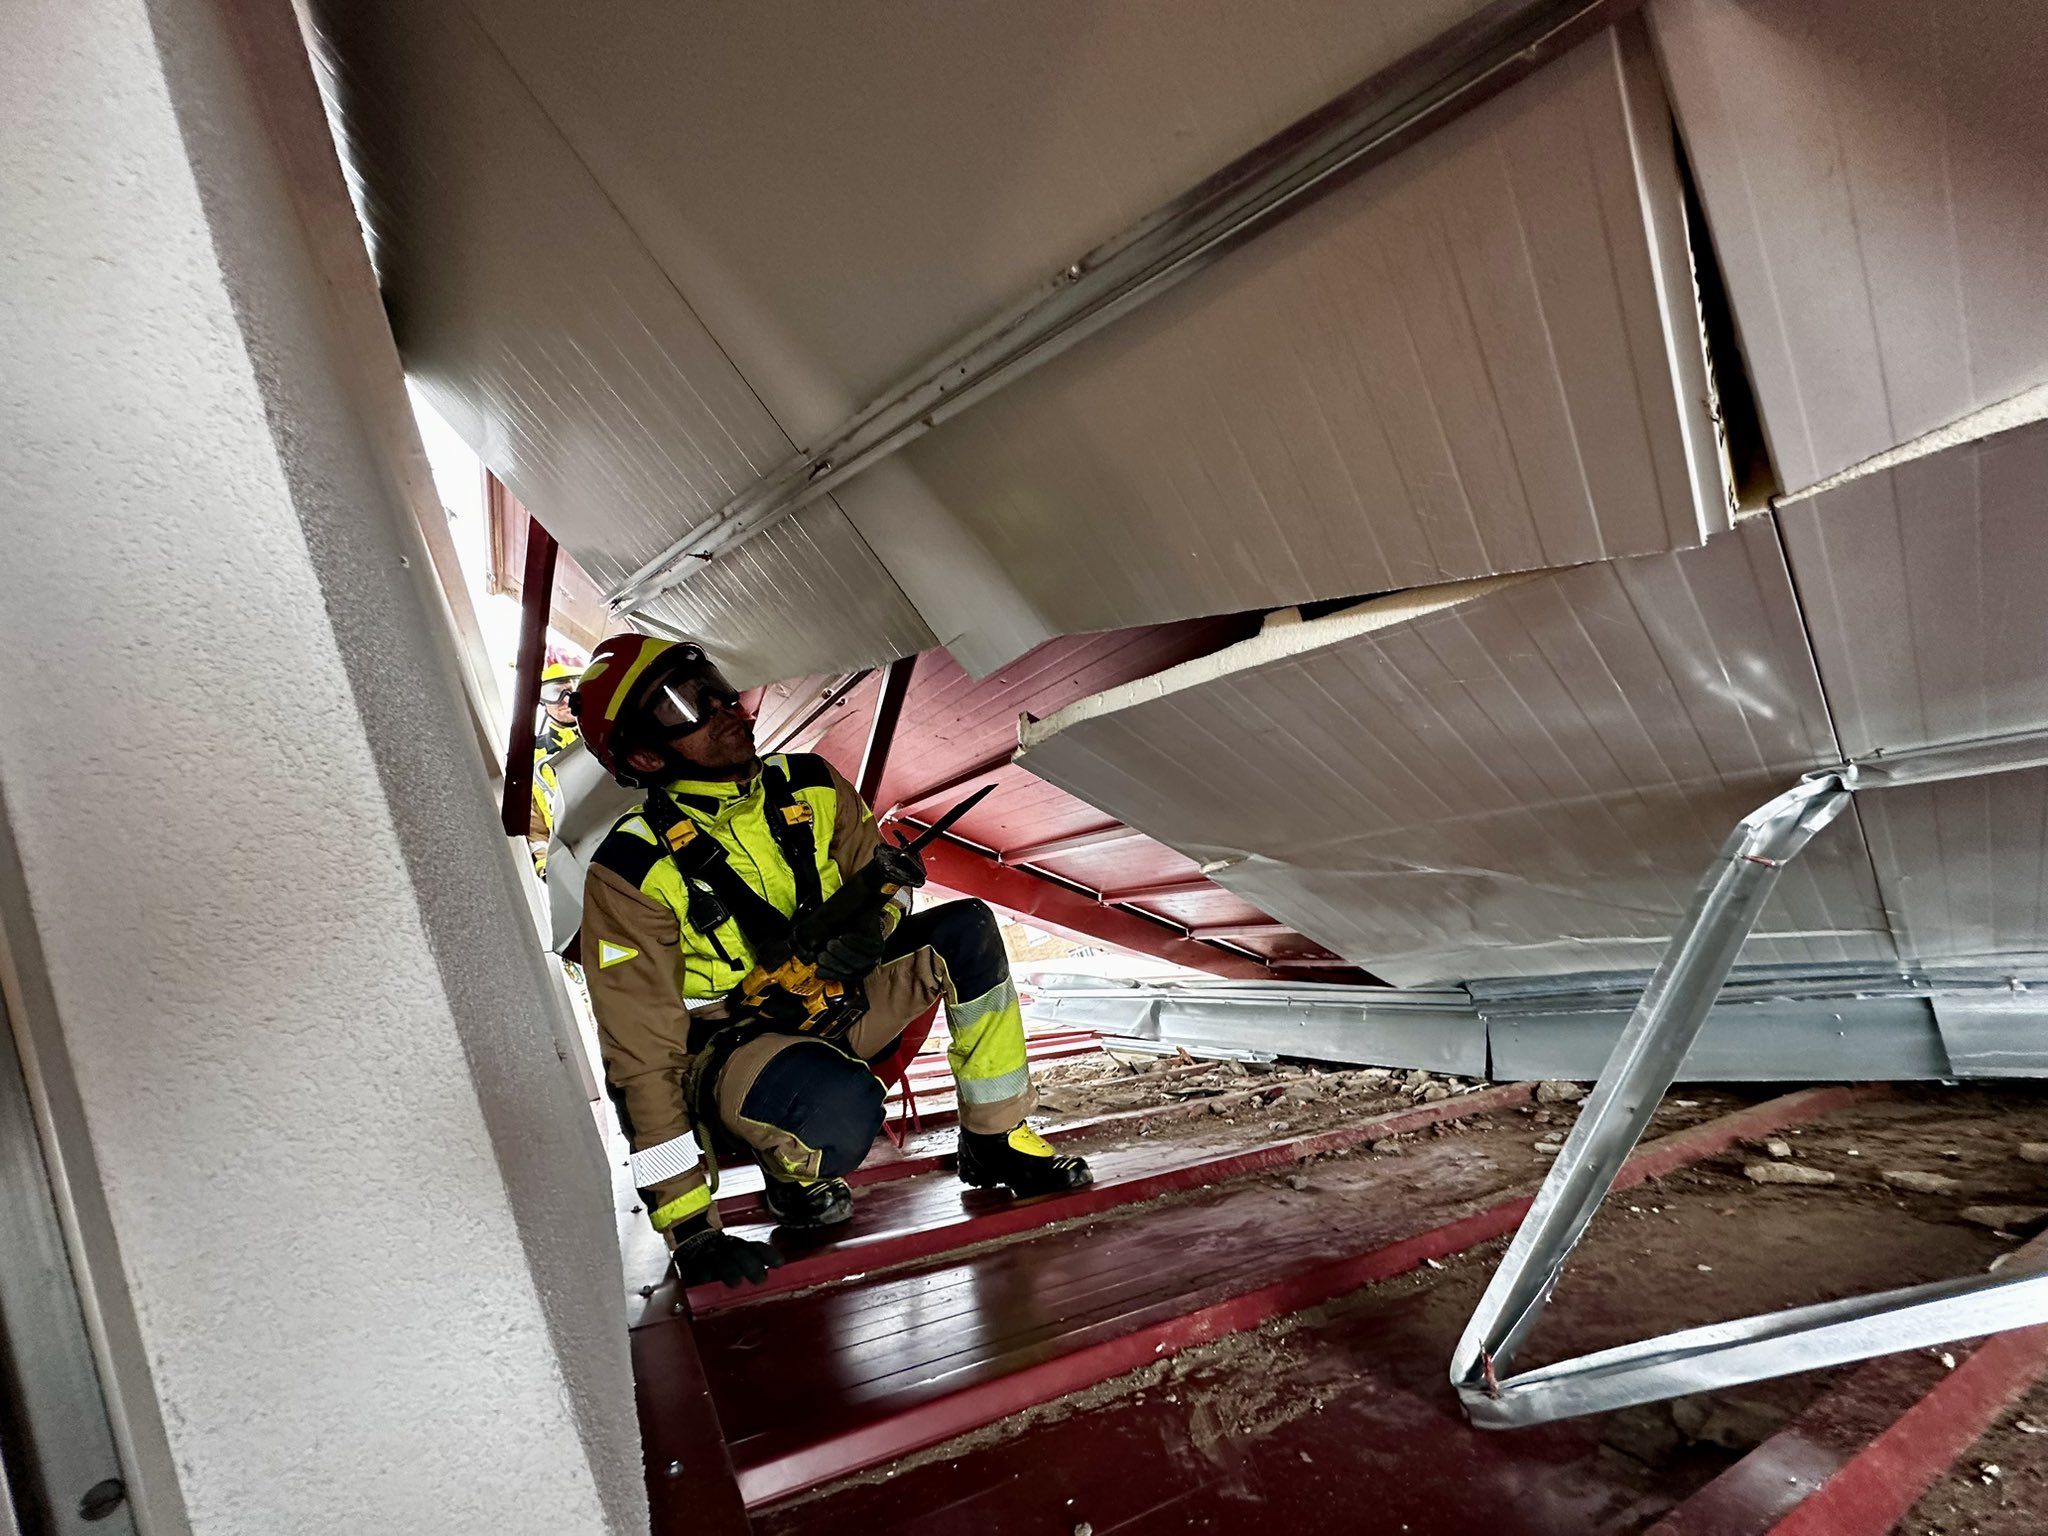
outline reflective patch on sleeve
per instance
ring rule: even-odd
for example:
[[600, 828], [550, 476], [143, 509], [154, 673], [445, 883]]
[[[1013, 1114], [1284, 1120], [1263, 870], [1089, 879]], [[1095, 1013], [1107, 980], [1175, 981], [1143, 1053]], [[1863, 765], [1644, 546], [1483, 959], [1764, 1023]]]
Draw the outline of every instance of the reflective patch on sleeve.
[[686, 1133], [663, 1143], [631, 1154], [630, 1161], [631, 1176], [636, 1187], [648, 1188], [697, 1169], [700, 1161], [699, 1145], [691, 1134]]
[[641, 953], [638, 949], [601, 939], [598, 946], [599, 956], [599, 969], [606, 969], [639, 957]]

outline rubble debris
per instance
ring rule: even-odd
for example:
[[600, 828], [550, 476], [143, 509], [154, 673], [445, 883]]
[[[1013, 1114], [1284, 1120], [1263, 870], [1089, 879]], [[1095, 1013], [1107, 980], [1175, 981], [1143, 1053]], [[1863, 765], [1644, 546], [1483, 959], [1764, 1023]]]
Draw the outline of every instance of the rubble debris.
[[1558, 1080], [1546, 1080], [1538, 1084], [1536, 1091], [1536, 1101], [1540, 1104], [1572, 1103], [1584, 1099], [1587, 1090], [1579, 1084]]
[[1307, 1191], [1310, 1187], [1310, 1182], [1307, 1176], [1298, 1173], [1288, 1176], [1286, 1182], [1289, 1188], [1298, 1191]]
[[1763, 1143], [1763, 1148], [1768, 1155], [1775, 1159], [1788, 1159], [1793, 1156], [1793, 1150], [1789, 1142], [1778, 1138], [1770, 1138]]
[[1835, 1174], [1829, 1171], [1798, 1164], [1782, 1162], [1748, 1163], [1743, 1170], [1744, 1175], [1753, 1182], [1763, 1184], [1807, 1185], [1829, 1185], [1835, 1183]]
[[1436, 1102], [1449, 1098], [1453, 1091], [1449, 1086], [1441, 1083], [1432, 1083], [1421, 1092], [1421, 1099], [1425, 1102]]
[[2048, 1219], [2048, 1208], [2017, 1205], [1986, 1205], [1966, 1207], [1958, 1213], [1961, 1220], [2000, 1231], [2011, 1231], [2025, 1228]]
[[1942, 1194], [1953, 1193], [1963, 1187], [1962, 1181], [1950, 1176], [1913, 1170], [1888, 1170], [1880, 1174], [1883, 1182], [1893, 1188], [1921, 1194]]
[[2048, 1165], [2048, 1142], [2029, 1142], [2020, 1144], [2017, 1155], [2021, 1160], [2031, 1164]]

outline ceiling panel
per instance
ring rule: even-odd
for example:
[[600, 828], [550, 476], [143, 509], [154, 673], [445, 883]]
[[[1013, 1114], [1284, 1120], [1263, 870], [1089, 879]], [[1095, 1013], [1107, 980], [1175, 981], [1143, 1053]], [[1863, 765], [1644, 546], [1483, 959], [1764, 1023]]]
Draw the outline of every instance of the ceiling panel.
[[906, 449], [910, 465], [1057, 629], [1085, 629], [1411, 587], [1441, 580], [1688, 547], [1726, 520], [1721, 479], [1704, 403], [1703, 363], [1684, 245], [1668, 112], [1646, 42], [1627, 29], [1597, 38]]
[[[685, 299], [466, 9], [452, 0], [420, 0], [394, 9], [320, 5], [314, 24], [327, 92], [406, 367], [429, 400], [602, 587], [608, 588], [786, 456], [791, 444]], [[669, 601], [666, 609], [754, 681], [914, 651], [932, 643], [929, 630], [834, 504], [811, 507]]]
[[2048, 961], [2048, 770], [2039, 769], [1864, 793], [1856, 798], [1902, 957], [1925, 964], [1988, 962], [2038, 974]]
[[1479, 10], [1484, 0], [1296, 0], [1250, 7], [1227, 0], [1035, 0], [1027, 5], [946, 3], [942, 0], [787, 0], [772, 5], [612, 4], [596, 0], [471, 0], [471, 10], [641, 239], [796, 433], [814, 432], [868, 400], [923, 359], [1266, 137]]
[[[1845, 750], [1855, 756], [2048, 727], [2048, 427], [2034, 426], [1932, 455], [1784, 507], [1777, 515], [1805, 607], [1818, 664]], [[1857, 801], [1903, 956], [1926, 963], [2048, 953], [2048, 902], [2044, 902], [2044, 850], [2048, 850], [2048, 774], [2026, 771], [1932, 786], [1867, 790]]]
[[[1236, 672], [1226, 651], [1200, 668], [1211, 677], [1067, 725], [1057, 716], [1022, 761], [1034, 771], [1199, 861], [1228, 860], [1217, 881], [1371, 972], [1407, 987], [1489, 977], [1652, 966], [1718, 846], [1737, 820], [1836, 751], [1776, 535], [1768, 520], [1753, 520], [1697, 551], [1548, 573], [1356, 638]], [[1889, 959], [1895, 953], [1855, 820], [1846, 818], [1787, 871], [1744, 958], [1757, 963]]]
[[1784, 506], [1777, 514], [1844, 749], [1851, 757], [2048, 726], [2048, 426], [2033, 426], [1922, 458]]
[[1794, 490], [2048, 379], [2048, 100], [2038, 77], [2048, 50], [2048, 6], [1984, 0], [1654, 0], [1650, 13], [1782, 481]]

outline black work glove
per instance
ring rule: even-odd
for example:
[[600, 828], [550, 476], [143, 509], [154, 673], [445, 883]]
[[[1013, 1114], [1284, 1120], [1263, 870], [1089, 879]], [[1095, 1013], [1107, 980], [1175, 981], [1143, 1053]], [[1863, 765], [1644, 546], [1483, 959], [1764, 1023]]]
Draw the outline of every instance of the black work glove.
[[886, 944], [883, 910], [879, 909], [864, 917], [826, 942], [818, 955], [817, 964], [820, 974], [831, 981], [850, 982], [866, 976], [879, 962]]
[[744, 1239], [709, 1226], [708, 1222], [674, 1241], [673, 1264], [685, 1289], [714, 1281], [736, 1288], [744, 1282], [758, 1285], [765, 1280], [768, 1270], [782, 1266], [783, 1258], [771, 1245]]

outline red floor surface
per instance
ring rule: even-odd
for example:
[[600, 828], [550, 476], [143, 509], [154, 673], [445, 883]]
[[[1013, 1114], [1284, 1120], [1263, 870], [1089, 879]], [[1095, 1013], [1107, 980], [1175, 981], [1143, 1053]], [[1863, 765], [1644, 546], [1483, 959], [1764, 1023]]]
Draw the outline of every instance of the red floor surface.
[[937, 1171], [857, 1190], [853, 1220], [819, 1239], [783, 1233], [759, 1216], [729, 1223], [730, 1231], [778, 1246], [788, 1261], [762, 1285], [736, 1291], [714, 1284], [690, 1292], [690, 1307], [699, 1317], [738, 1306], [761, 1306], [777, 1295], [869, 1270], [927, 1259], [971, 1243], [984, 1242], [1158, 1198], [1286, 1167], [1318, 1155], [1527, 1102], [1533, 1092], [1528, 1085], [1508, 1085], [1365, 1117], [1322, 1132], [1246, 1146], [1242, 1133], [1218, 1129], [1209, 1136], [1112, 1148], [1093, 1154], [1093, 1186], [1029, 1201], [962, 1185], [951, 1172]]
[[1319, 1373], [1289, 1387], [1323, 1385], [1323, 1407], [1308, 1405], [1279, 1433], [1240, 1436], [1166, 1386], [1031, 1428], [1028, 1439], [961, 1451], [866, 1486], [841, 1486], [826, 1497], [753, 1514], [756, 1536], [847, 1536], [858, 1531], [910, 1536], [1068, 1536], [1085, 1522], [1096, 1536], [1176, 1536], [1188, 1532], [1257, 1536], [1615, 1536], [1640, 1529], [1646, 1512], [1597, 1451], [1598, 1432], [1583, 1425], [1552, 1426], [1507, 1437], [1476, 1432], [1462, 1421], [1449, 1388], [1421, 1395], [1359, 1377], [1356, 1356], [1333, 1349]]
[[[1090, 1223], [916, 1271], [861, 1280], [761, 1307], [740, 1307], [697, 1321], [698, 1339], [743, 1486], [752, 1503], [868, 1460], [857, 1451], [897, 1452], [885, 1439], [847, 1451], [864, 1429], [974, 1386], [1269, 1283], [1291, 1273], [1394, 1242], [1488, 1200], [1509, 1182], [1476, 1145], [1450, 1140], [1420, 1145], [1401, 1159], [1398, 1183], [1372, 1162], [1318, 1168], [1311, 1195], [1255, 1180], [1175, 1205], [1147, 1208], [1141, 1220]], [[794, 1399], [784, 1385], [794, 1378], [810, 1385]]]

